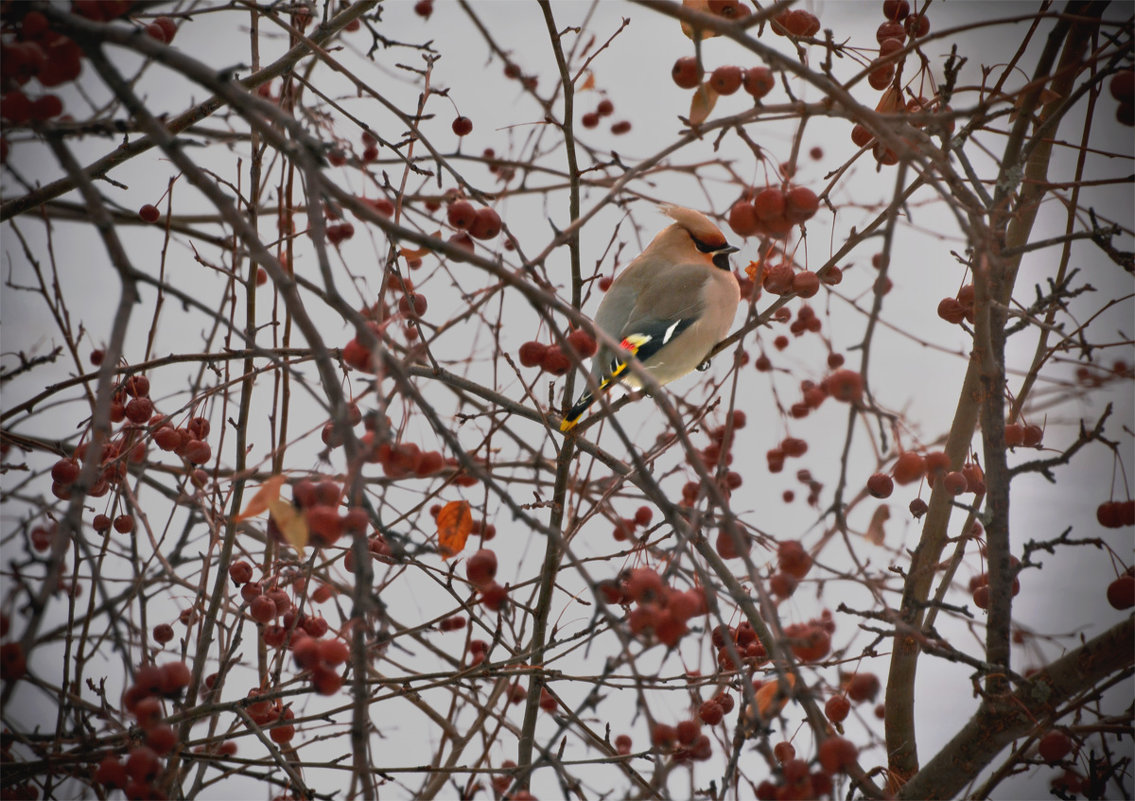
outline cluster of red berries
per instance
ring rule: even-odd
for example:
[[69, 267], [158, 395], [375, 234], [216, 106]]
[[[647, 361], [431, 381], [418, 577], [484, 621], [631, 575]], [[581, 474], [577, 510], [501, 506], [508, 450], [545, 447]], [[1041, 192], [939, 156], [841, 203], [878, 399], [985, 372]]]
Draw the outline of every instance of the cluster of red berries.
[[[714, 69], [707, 83], [717, 94], [729, 96], [742, 88], [756, 100], [763, 98], [775, 87], [775, 78], [771, 70], [765, 66], [758, 66], [747, 69], [734, 65], [723, 65]], [[693, 89], [701, 85], [704, 78], [704, 71], [696, 57], [688, 56], [677, 59], [672, 68], [671, 77], [676, 85], [684, 89]]]
[[342, 687], [342, 676], [337, 669], [348, 660], [349, 650], [347, 643], [337, 637], [324, 640], [305, 632], [298, 632], [292, 638], [289, 646], [296, 664], [301, 670], [310, 672], [312, 686], [320, 695], [332, 695]]
[[822, 659], [831, 652], [831, 635], [834, 631], [835, 625], [830, 612], [824, 609], [820, 618], [812, 619], [805, 623], [793, 623], [784, 628], [785, 642], [801, 662], [810, 662]]
[[1116, 118], [1123, 125], [1130, 127], [1135, 126], [1135, 71], [1128, 69], [1117, 71], [1109, 83], [1109, 90], [1111, 95], [1118, 103], [1116, 111]]
[[[595, 110], [591, 112], [587, 112], [582, 115], [580, 120], [583, 127], [590, 129], [598, 127], [601, 119], [612, 115], [614, 111], [614, 104], [609, 98], [604, 98], [599, 101]], [[623, 120], [612, 124], [611, 132], [616, 135], [626, 134], [632, 128], [629, 121]]]
[[700, 720], [693, 718], [678, 722], [675, 726], [656, 721], [651, 730], [651, 741], [654, 748], [661, 752], [668, 753], [675, 763], [709, 760], [712, 756], [712, 745], [708, 735], [702, 733]]
[[[523, 367], [539, 367], [544, 371], [556, 376], [564, 375], [571, 369], [572, 363], [570, 358], [564, 353], [559, 344], [546, 345], [535, 341], [528, 341], [519, 346], [518, 357]], [[575, 354], [578, 359], [585, 359], [594, 356], [598, 349], [595, 339], [587, 332], [581, 329], [576, 329], [567, 335], [565, 339], [568, 346]]]
[[100, 761], [93, 774], [94, 781], [108, 788], [124, 789], [128, 798], [166, 798], [152, 783], [160, 776], [163, 766], [163, 758], [171, 752], [178, 742], [176, 733], [171, 726], [163, 722], [162, 698], [177, 699], [192, 679], [186, 663], [178, 661], [161, 665], [142, 665], [136, 673], [134, 682], [123, 696], [123, 708], [134, 716], [144, 735], [144, 744], [133, 745], [124, 763], [117, 754], [108, 754]]
[[906, 38], [916, 39], [924, 37], [929, 33], [930, 25], [928, 17], [924, 14], [912, 14], [908, 0], [887, 0], [882, 7], [886, 21], [880, 25], [876, 33], [876, 39], [880, 46], [879, 56], [870, 65], [869, 82], [873, 89], [882, 90], [889, 86], [895, 75], [896, 70], [895, 61], [889, 57], [893, 54], [904, 49]]
[[711, 631], [711, 644], [717, 649], [716, 663], [720, 671], [729, 672], [738, 670], [743, 666], [754, 669], [768, 661], [768, 655], [766, 650], [748, 621], [742, 621], [738, 626], [734, 627], [723, 624], [717, 626]]
[[[100, 473], [93, 486], [86, 491], [88, 496], [101, 497], [127, 476], [127, 463], [143, 464], [147, 457], [147, 446], [144, 437], [147, 426], [155, 444], [164, 451], [174, 451], [192, 465], [203, 464], [211, 459], [211, 447], [205, 441], [209, 432], [209, 422], [203, 417], [192, 418], [184, 427], [175, 428], [168, 417], [156, 413], [149, 395], [150, 383], [147, 377], [139, 374], [128, 377], [114, 392], [108, 415], [112, 423], [125, 423], [117, 437], [104, 442], [100, 454]], [[52, 492], [58, 498], [66, 500], [71, 496], [71, 487], [78, 478], [91, 447], [88, 441], [77, 447], [72, 457], [59, 460], [52, 467]], [[112, 521], [105, 515], [96, 515], [92, 523], [97, 532], [111, 529]], [[133, 530], [133, 519], [117, 519], [112, 523], [119, 533], [128, 533]], [[195, 475], [195, 481], [201, 483], [205, 477]]]
[[778, 743], [774, 750], [774, 755], [780, 763], [779, 770], [779, 783], [773, 779], [765, 779], [755, 788], [755, 797], [760, 801], [800, 801], [832, 795], [834, 791], [833, 774], [845, 771], [857, 761], [858, 749], [851, 741], [839, 736], [830, 736], [822, 742], [817, 751], [818, 770], [811, 771], [808, 762], [795, 756], [795, 749], [787, 742]]
[[1076, 378], [1078, 382], [1088, 387], [1098, 387], [1114, 380], [1135, 378], [1135, 371], [1124, 360], [1116, 360], [1110, 370], [1101, 365], [1095, 370], [1086, 365], [1080, 365], [1076, 371]]
[[284, 745], [291, 741], [296, 733], [295, 726], [288, 721], [294, 720], [294, 713], [290, 706], [283, 707], [279, 699], [254, 700], [264, 694], [260, 689], [253, 687], [248, 694], [248, 702], [246, 708], [249, 716], [256, 725], [263, 727], [271, 727], [268, 732], [271, 739], [278, 744]]
[[468, 235], [478, 240], [490, 240], [498, 236], [502, 230], [502, 222], [498, 213], [492, 208], [485, 206], [478, 207], [468, 200], [458, 199], [449, 204], [446, 211], [449, 224], [461, 231], [467, 231]]
[[[776, 238], [786, 237], [794, 226], [804, 223], [818, 212], [819, 199], [812, 190], [802, 186], [786, 187], [769, 186], [759, 190], [749, 189], [731, 207], [728, 217], [728, 225], [739, 237], [766, 236]], [[779, 265], [789, 270], [787, 287], [782, 282], [775, 284], [779, 289], [776, 294], [786, 294], [791, 291], [792, 269], [790, 265]]]
[[[393, 550], [381, 532], [375, 531], [367, 539], [369, 553], [372, 560], [388, 564], [394, 564], [397, 560]], [[344, 569], [351, 573], [355, 573], [356, 569], [355, 557], [353, 548], [348, 545], [345, 550], [344, 559]]]
[[[906, 485], [925, 479], [932, 489], [940, 478], [949, 493], [955, 496], [968, 493], [983, 495], [986, 490], [984, 472], [976, 462], [966, 462], [960, 470], [950, 470], [949, 458], [942, 450], [923, 454], [913, 451], [904, 451], [896, 459], [890, 474], [879, 472], [869, 477], [867, 483], [868, 492], [875, 498], [887, 498], [892, 494], [895, 483]], [[1039, 443], [1039, 427], [1038, 426], [1035, 442]]]
[[755, 789], [755, 797], [761, 801], [779, 801], [783, 799], [813, 799], [832, 795], [834, 786], [831, 774], [820, 769], [811, 772], [808, 762], [796, 756], [795, 748], [789, 742], [783, 741], [776, 744], [773, 749], [773, 754], [778, 764], [778, 776], [762, 781]]
[[340, 221], [342, 222], [328, 224], [325, 229], [326, 237], [331, 244], [336, 247], [344, 241], [351, 239], [354, 235], [355, 229], [352, 223], [348, 221]]
[[393, 202], [384, 197], [374, 198], [369, 198], [360, 196], [355, 198], [361, 203], [374, 211], [381, 216], [390, 217], [394, 216], [395, 208]]
[[1135, 500], [1111, 501], [1102, 503], [1097, 507], [1096, 514], [1097, 521], [1106, 528], [1120, 528], [1135, 524]]
[[[709, 444], [703, 449], [695, 451], [686, 457], [687, 463], [693, 466], [699, 463], [706, 472], [713, 476], [717, 471], [718, 465], [731, 465], [733, 461], [732, 447], [735, 441], [735, 433], [747, 425], [747, 416], [743, 410], [734, 410], [728, 424], [708, 428], [706, 433], [710, 440]], [[734, 470], [723, 473], [718, 483], [720, 491], [727, 497], [743, 483], [742, 476]], [[682, 500], [680, 505], [690, 507], [694, 505], [701, 492], [701, 485], [699, 481], [690, 481], [682, 486]]]
[[[989, 607], [990, 601], [989, 576], [986, 571], [971, 578], [968, 587], [975, 606], [986, 611]], [[1011, 556], [1010, 561], [1011, 568], [1015, 571], [1011, 587], [1011, 594], [1014, 598], [1020, 591], [1020, 582], [1016, 575], [1020, 567], [1019, 559]]]
[[689, 620], [708, 611], [704, 591], [700, 588], [681, 590], [668, 586], [654, 569], [644, 567], [631, 570], [622, 580], [622, 593], [628, 603], [635, 604], [628, 617], [628, 629], [637, 636], [646, 637], [652, 634], [658, 641], [669, 647], [674, 647], [689, 630], [687, 624]]
[[700, 704], [697, 713], [699, 719], [708, 726], [718, 725], [723, 720], [725, 715], [731, 712], [734, 707], [734, 698], [723, 688], [710, 698]]
[[800, 580], [804, 578], [811, 569], [813, 562], [812, 557], [797, 540], [786, 540], [777, 544], [777, 562], [778, 570], [769, 577], [769, 589], [772, 595], [782, 600], [791, 596], [797, 587]]
[[481, 548], [469, 557], [466, 561], [466, 574], [470, 583], [478, 592], [480, 596], [480, 602], [487, 608], [493, 611], [499, 611], [507, 601], [507, 589], [495, 581], [495, 577], [497, 570], [497, 558], [493, 549]]
[[648, 506], [642, 506], [637, 509], [633, 517], [629, 518], [621, 518], [616, 521], [612, 533], [613, 540], [620, 542], [626, 541], [634, 537], [637, 528], [647, 528], [650, 524], [653, 517], [653, 512]]
[[803, 37], [811, 37], [820, 31], [821, 25], [817, 17], [806, 10], [798, 8], [782, 12], [773, 19], [772, 30], [775, 34], [782, 36]]
[[152, 438], [155, 444], [163, 451], [172, 452], [182, 457], [191, 464], [196, 465], [207, 463], [212, 457], [211, 446], [206, 442], [212, 428], [206, 417], [196, 416], [188, 420], [184, 426], [174, 426], [169, 417], [161, 416], [155, 423]]
[[973, 284], [967, 284], [961, 288], [954, 298], [946, 297], [941, 300], [937, 309], [937, 313], [940, 318], [952, 324], [960, 324], [963, 320], [972, 324], [975, 318], [975, 290]]

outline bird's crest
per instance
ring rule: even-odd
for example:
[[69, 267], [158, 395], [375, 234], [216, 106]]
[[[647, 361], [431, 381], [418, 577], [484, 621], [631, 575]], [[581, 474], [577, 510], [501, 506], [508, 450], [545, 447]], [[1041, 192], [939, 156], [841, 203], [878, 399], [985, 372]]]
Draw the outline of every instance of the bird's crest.
[[711, 245], [726, 245], [726, 239], [720, 230], [706, 215], [694, 210], [674, 205], [665, 205], [661, 207], [661, 211], [672, 219], [689, 233], [696, 241]]

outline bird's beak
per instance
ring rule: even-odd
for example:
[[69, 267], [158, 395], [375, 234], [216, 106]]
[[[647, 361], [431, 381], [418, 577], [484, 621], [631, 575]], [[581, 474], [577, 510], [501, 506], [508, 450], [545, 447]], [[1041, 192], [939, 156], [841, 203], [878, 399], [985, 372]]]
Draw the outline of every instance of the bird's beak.
[[740, 248], [731, 245], [727, 245], [714, 251], [713, 250], [713, 255], [724, 254], [728, 255], [735, 252], [739, 252]]

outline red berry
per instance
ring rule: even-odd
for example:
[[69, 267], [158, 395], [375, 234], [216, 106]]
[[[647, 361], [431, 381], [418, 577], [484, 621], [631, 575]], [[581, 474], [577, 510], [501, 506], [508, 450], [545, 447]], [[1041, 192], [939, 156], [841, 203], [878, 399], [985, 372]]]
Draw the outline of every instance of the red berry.
[[277, 614], [276, 605], [271, 599], [264, 595], [260, 595], [253, 600], [249, 607], [249, 612], [252, 618], [258, 622], [263, 623], [267, 623], [274, 619]]
[[1058, 730], [1052, 730], [1043, 736], [1037, 744], [1038, 753], [1048, 764], [1053, 765], [1060, 763], [1072, 750], [1073, 743], [1065, 733]]
[[122, 789], [126, 786], [128, 780], [125, 766], [115, 754], [108, 754], [98, 765], [93, 778], [97, 782], [111, 788]]
[[130, 752], [125, 766], [127, 774], [137, 782], [149, 782], [157, 777], [161, 767], [160, 760], [157, 754], [147, 746], [135, 746]]
[[860, 672], [850, 677], [844, 684], [844, 689], [850, 699], [858, 703], [875, 699], [880, 689], [880, 681], [875, 674], [867, 672]]
[[582, 115], [581, 122], [584, 128], [594, 128], [598, 126], [600, 121], [600, 115], [596, 112], [589, 112]]
[[1125, 610], [1135, 606], [1135, 578], [1130, 575], [1125, 575], [1118, 578], [1109, 584], [1106, 592], [1108, 603], [1117, 610]]
[[794, 187], [787, 194], [784, 216], [791, 222], [796, 223], [804, 222], [814, 216], [818, 209], [818, 199], [813, 191], [805, 187]]
[[456, 228], [461, 229], [467, 229], [473, 224], [477, 216], [477, 211], [471, 202], [464, 200], [458, 200], [448, 206], [447, 211], [447, 217], [450, 224]]
[[1121, 103], [1131, 104], [1135, 99], [1135, 71], [1127, 69], [1118, 72], [1113, 76], [1109, 84], [1109, 90], [1113, 98]]
[[943, 480], [946, 491], [955, 496], [968, 492], [968, 482], [964, 474], [960, 471], [951, 471], [946, 473]]
[[718, 725], [724, 717], [724, 711], [720, 703], [712, 699], [702, 703], [699, 708], [698, 715], [702, 722], [710, 726]]
[[154, 19], [153, 24], [162, 28], [164, 35], [164, 42], [168, 44], [172, 42], [178, 29], [178, 27], [172, 19], [166, 16], [160, 16]]
[[414, 6], [414, 12], [419, 16], [425, 19], [429, 18], [433, 12], [433, 0], [418, 0]]
[[240, 560], [231, 564], [229, 570], [230, 577], [237, 586], [251, 581], [254, 572], [252, 566], [248, 561]]
[[746, 200], [742, 199], [734, 203], [729, 212], [728, 223], [733, 232], [742, 237], [752, 236], [759, 233], [761, 226], [757, 213], [753, 205]]
[[598, 104], [596, 110], [597, 114], [603, 117], [610, 116], [614, 110], [614, 106], [612, 101], [604, 97]]
[[891, 477], [884, 473], [875, 473], [867, 480], [867, 489], [871, 496], [882, 499], [888, 497], [892, 494], [894, 483]]
[[733, 65], [726, 65], [716, 68], [711, 74], [709, 82], [711, 87], [721, 95], [730, 95], [734, 93], [741, 87], [743, 75], [741, 68]]
[[798, 579], [802, 579], [809, 571], [812, 565], [812, 558], [798, 540], [786, 540], [779, 543], [777, 549], [778, 566], [780, 570]]
[[488, 207], [477, 208], [473, 221], [468, 227], [470, 236], [483, 240], [492, 239], [499, 235], [502, 229], [501, 219], [495, 210]]
[[65, 485], [73, 483], [78, 478], [80, 471], [79, 464], [73, 459], [61, 459], [53, 465], [51, 472], [51, 476], [54, 481]]
[[680, 58], [675, 62], [672, 68], [672, 78], [679, 87], [685, 89], [693, 89], [699, 85], [703, 76], [703, 72], [695, 57], [689, 56]]
[[786, 208], [786, 197], [782, 190], [776, 187], [766, 187], [753, 198], [753, 207], [758, 218], [766, 223], [784, 215]]
[[476, 588], [483, 589], [493, 582], [497, 570], [497, 558], [495, 552], [489, 549], [481, 549], [466, 560], [466, 571], [468, 579]]
[[458, 116], [453, 121], [451, 126], [454, 133], [462, 138], [472, 132], [473, 128], [473, 123], [468, 117], [462, 116]]
[[161, 215], [160, 210], [155, 206], [151, 204], [145, 204], [139, 208], [138, 215], [145, 223], [155, 223], [160, 219]]
[[857, 403], [862, 400], [863, 388], [862, 379], [858, 372], [846, 369], [842, 369], [834, 372], [827, 378], [825, 383], [829, 395], [836, 400], [851, 403]]
[[36, 120], [41, 121], [45, 121], [58, 116], [63, 113], [63, 105], [61, 100], [55, 95], [48, 94], [40, 97], [31, 103], [31, 117]]
[[563, 353], [557, 345], [551, 345], [546, 350], [542, 362], [542, 366], [543, 370], [554, 375], [565, 375], [571, 367], [570, 359]]
[[611, 133], [615, 135], [622, 135], [629, 132], [631, 129], [631, 123], [625, 119], [612, 125], [610, 129]]
[[764, 66], [752, 67], [743, 74], [742, 85], [744, 90], [756, 99], [760, 99], [770, 93], [775, 86], [775, 79], [771, 70]]
[[889, 20], [893, 20], [900, 21], [906, 18], [910, 12], [910, 7], [907, 0], [884, 0], [883, 5], [883, 15]]
[[824, 770], [830, 773], [841, 772], [847, 767], [854, 763], [858, 755], [858, 748], [850, 741], [841, 737], [831, 737], [821, 743], [818, 754], [820, 763]]
[[152, 634], [155, 641], [162, 644], [168, 643], [174, 639], [175, 634], [173, 628], [168, 624], [163, 623], [154, 627]]
[[841, 695], [836, 695], [828, 699], [824, 707], [827, 718], [833, 722], [838, 723], [846, 719], [850, 710], [850, 703], [846, 697]]
[[906, 31], [909, 35], [915, 38], [925, 37], [929, 32], [930, 26], [928, 17], [924, 14], [907, 16], [903, 24]]
[[194, 439], [190, 439], [186, 444], [182, 455], [186, 460], [193, 464], [203, 464], [208, 462], [211, 458], [211, 448], [207, 443]]
[[113, 527], [118, 533], [125, 534], [132, 532], [134, 530], [135, 522], [132, 516], [128, 514], [123, 514], [116, 517], [113, 522]]
[[593, 337], [581, 328], [570, 333], [566, 339], [569, 346], [576, 354], [580, 358], [591, 358], [597, 351], [597, 344]]

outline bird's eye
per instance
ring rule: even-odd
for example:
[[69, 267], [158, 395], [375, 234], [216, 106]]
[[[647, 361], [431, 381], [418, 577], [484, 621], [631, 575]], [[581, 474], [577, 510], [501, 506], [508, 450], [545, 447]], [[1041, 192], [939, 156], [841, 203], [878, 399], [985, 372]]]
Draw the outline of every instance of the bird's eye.
[[713, 253], [721, 249], [722, 245], [709, 244], [692, 237], [691, 237], [698, 251], [705, 253]]

